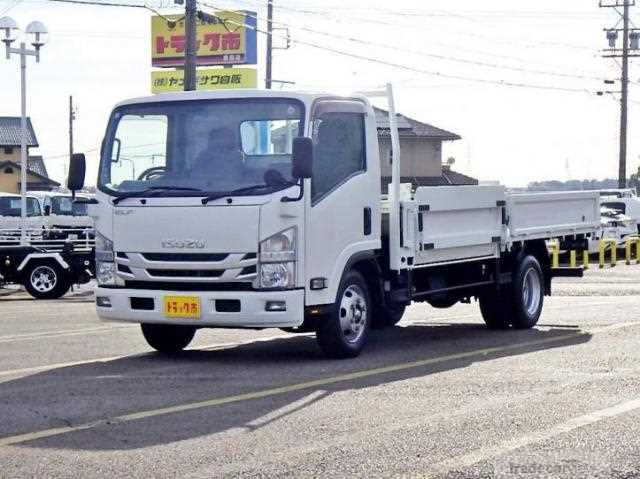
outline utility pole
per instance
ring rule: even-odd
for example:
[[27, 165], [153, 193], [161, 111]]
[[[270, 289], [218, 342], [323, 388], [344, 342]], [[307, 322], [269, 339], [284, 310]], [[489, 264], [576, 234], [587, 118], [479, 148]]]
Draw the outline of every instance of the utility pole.
[[266, 55], [266, 63], [265, 86], [266, 89], [272, 89], [272, 60], [273, 44], [272, 40], [273, 26], [273, 0], [268, 0], [267, 9], [267, 22]]
[[73, 97], [69, 95], [69, 120], [68, 118], [69, 124], [69, 158], [71, 159], [74, 150], [73, 147], [73, 123], [75, 119], [75, 112], [73, 106]]
[[197, 0], [185, 0], [185, 32], [186, 40], [184, 71], [184, 91], [192, 91], [196, 90], [196, 60], [197, 50], [196, 45], [197, 37], [196, 33], [197, 25]]
[[[629, 76], [629, 57], [639, 56], [636, 54], [630, 54], [630, 50], [638, 51], [638, 47], [639, 29], [630, 29], [630, 7], [635, 5], [635, 0], [614, 0], [607, 3], [603, 1], [600, 2], [600, 7], [607, 8], [614, 8], [618, 14], [622, 17], [622, 29], [617, 28], [605, 29], [609, 43], [609, 49], [605, 50], [604, 58], [621, 58], [621, 77], [620, 122], [619, 145], [619, 160], [618, 183], [619, 188], [626, 188], [627, 184], [626, 166], [627, 152], [628, 104]], [[619, 33], [622, 33], [622, 49], [617, 48], [616, 45]], [[622, 6], [622, 13], [618, 10]]]
[[623, 9], [623, 41], [622, 64], [621, 90], [620, 129], [619, 162], [618, 185], [621, 189], [627, 187], [626, 170], [627, 144], [628, 102], [628, 86], [629, 80], [628, 76], [629, 50], [629, 2], [625, 1]]

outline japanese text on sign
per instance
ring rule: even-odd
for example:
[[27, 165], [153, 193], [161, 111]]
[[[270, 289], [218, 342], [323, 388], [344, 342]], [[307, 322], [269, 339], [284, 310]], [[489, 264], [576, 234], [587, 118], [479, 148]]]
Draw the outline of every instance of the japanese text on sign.
[[[198, 90], [209, 90], [243, 88], [257, 88], [257, 70], [249, 68], [218, 68], [216, 69], [205, 69], [197, 70], [196, 75], [196, 86]], [[152, 93], [160, 93], [178, 91], [183, 90], [184, 84], [184, 72], [181, 70], [153, 71], [151, 80], [152, 82]]]
[[[257, 47], [255, 26], [256, 22], [256, 14], [249, 12], [217, 12], [215, 17], [216, 21], [210, 22], [199, 21], [196, 30], [196, 63], [201, 66], [212, 65], [255, 64]], [[171, 15], [166, 18], [172, 21], [171, 26], [164, 17], [155, 16], [151, 17], [152, 67], [174, 67], [183, 65], [186, 46], [184, 19], [178, 15]]]

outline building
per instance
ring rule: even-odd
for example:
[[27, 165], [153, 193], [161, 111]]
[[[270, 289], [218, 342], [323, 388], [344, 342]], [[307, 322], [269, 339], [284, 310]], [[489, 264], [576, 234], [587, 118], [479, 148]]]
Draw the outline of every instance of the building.
[[[21, 166], [20, 162], [21, 122], [20, 117], [0, 117], [0, 192], [19, 193], [21, 186]], [[27, 147], [28, 151], [27, 170], [27, 190], [51, 190], [61, 185], [50, 179], [42, 156], [34, 155], [29, 155], [29, 150], [39, 146], [30, 118], [27, 118]]]
[[[459, 135], [413, 119], [397, 113], [397, 120], [402, 156], [401, 173], [402, 183], [412, 183], [416, 186], [465, 185], [478, 185], [478, 180], [454, 171], [449, 166], [442, 163], [442, 144], [446, 141], [453, 141], [461, 139]], [[387, 186], [391, 179], [391, 142], [388, 112], [378, 108], [374, 108], [377, 122], [382, 175], [383, 192], [387, 190]]]

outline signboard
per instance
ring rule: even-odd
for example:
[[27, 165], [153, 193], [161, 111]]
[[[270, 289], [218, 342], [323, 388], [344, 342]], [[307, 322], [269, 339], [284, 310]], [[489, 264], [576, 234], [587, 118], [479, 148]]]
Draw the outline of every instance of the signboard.
[[[196, 71], [196, 90], [210, 90], [244, 88], [257, 88], [257, 70], [250, 68], [216, 68], [212, 69], [200, 69]], [[152, 93], [161, 93], [182, 91], [184, 87], [184, 70], [160, 70], [151, 72]]]
[[[256, 14], [252, 12], [232, 12], [220, 11], [215, 14], [214, 22], [208, 23], [198, 20], [197, 31], [197, 54], [196, 63], [201, 66], [257, 64], [257, 54]], [[170, 15], [166, 16], [171, 22], [160, 16], [151, 16], [151, 37], [152, 67], [172, 67], [183, 66], [186, 46], [185, 26], [183, 15]]]

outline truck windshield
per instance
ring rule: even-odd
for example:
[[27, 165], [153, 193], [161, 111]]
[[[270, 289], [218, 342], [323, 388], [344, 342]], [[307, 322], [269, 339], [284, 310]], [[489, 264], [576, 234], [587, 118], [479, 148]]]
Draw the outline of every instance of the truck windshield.
[[74, 203], [72, 197], [68, 196], [55, 196], [51, 198], [51, 214], [57, 215], [74, 216], [87, 216], [87, 205], [82, 203]]
[[[0, 216], [19, 217], [21, 216], [21, 197], [0, 197]], [[41, 212], [38, 201], [33, 198], [27, 198], [27, 216], [33, 217], [34, 216], [40, 216]]]
[[[145, 191], [153, 192], [153, 196], [194, 196], [249, 188], [249, 194], [262, 194], [284, 188], [291, 184], [291, 155], [293, 138], [303, 134], [304, 105], [299, 101], [288, 99], [244, 98], [224, 100], [194, 100], [140, 104], [118, 108], [112, 116], [102, 154], [98, 186], [107, 193], [119, 196]], [[266, 185], [267, 189], [250, 189], [253, 185]]]

